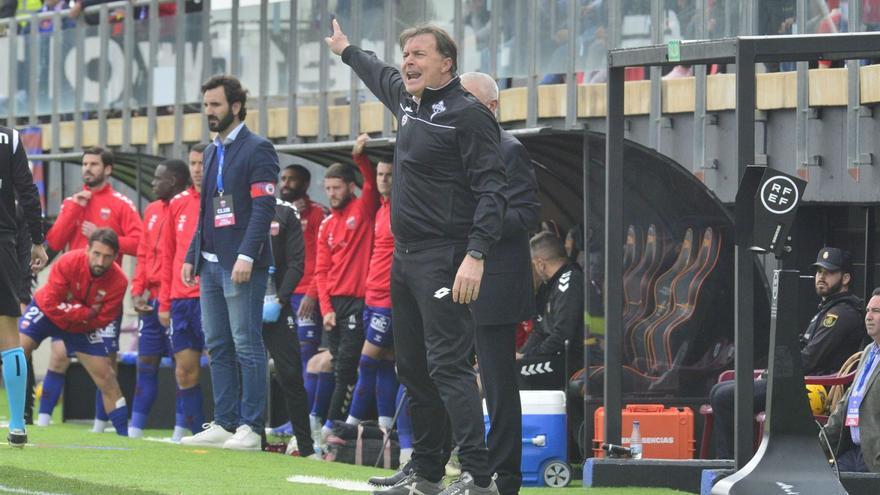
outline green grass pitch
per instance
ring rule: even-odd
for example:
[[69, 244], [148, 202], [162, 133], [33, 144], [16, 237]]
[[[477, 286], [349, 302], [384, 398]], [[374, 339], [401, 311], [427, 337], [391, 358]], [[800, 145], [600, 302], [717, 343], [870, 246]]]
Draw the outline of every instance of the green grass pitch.
[[[173, 444], [123, 438], [111, 433], [93, 434], [85, 424], [60, 424], [60, 415], [56, 414], [55, 423], [47, 428], [29, 427], [29, 446], [22, 450], [12, 449], [5, 444], [6, 429], [1, 429], [3, 442], [0, 446], [0, 494], [12, 493], [28, 495], [87, 495], [102, 494], [135, 495], [158, 494], [257, 494], [326, 495], [364, 492], [342, 490], [321, 485], [288, 482], [293, 475], [361, 482], [383, 470], [297, 458], [271, 453], [249, 453], [187, 447]], [[531, 488], [521, 490], [522, 495], [568, 495], [578, 493], [593, 495], [674, 495], [683, 493], [670, 490], [637, 488], [621, 489], [585, 489], [578, 484], [565, 489]], [[0, 389], [0, 421], [6, 422], [7, 409], [5, 390]], [[148, 430], [144, 434], [149, 437], [170, 437], [170, 430]]]

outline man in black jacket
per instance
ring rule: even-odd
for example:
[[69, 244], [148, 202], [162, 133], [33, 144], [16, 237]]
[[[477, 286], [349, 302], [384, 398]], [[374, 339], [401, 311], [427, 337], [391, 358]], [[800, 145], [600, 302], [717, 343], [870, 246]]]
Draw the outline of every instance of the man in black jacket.
[[[508, 132], [501, 130], [501, 150], [508, 180], [506, 191], [507, 207], [503, 222], [502, 237], [492, 249], [486, 261], [484, 279], [480, 298], [470, 305], [476, 325], [476, 352], [491, 425], [487, 438], [490, 471], [498, 475], [496, 482], [501, 495], [517, 494], [521, 484], [521, 408], [515, 358], [517, 324], [535, 316], [535, 299], [532, 287], [532, 271], [530, 262], [529, 233], [539, 230], [540, 206], [537, 198], [538, 188], [530, 157], [524, 146]], [[495, 114], [498, 106], [498, 86], [488, 74], [469, 72], [461, 75], [461, 85]]]
[[282, 394], [294, 434], [289, 443], [286, 454], [292, 454], [296, 449], [303, 458], [314, 455], [313, 442], [309, 425], [309, 411], [303, 379], [301, 357], [295, 317], [288, 295], [292, 293], [302, 277], [304, 270], [305, 248], [299, 216], [292, 204], [276, 198], [275, 213], [270, 225], [271, 243], [276, 265], [268, 283], [276, 289], [274, 301], [268, 293], [264, 304], [262, 336], [267, 350], [273, 360], [276, 379]]
[[[861, 342], [865, 335], [864, 308], [862, 301], [848, 290], [852, 280], [851, 256], [848, 251], [827, 246], [819, 251], [816, 262], [815, 285], [816, 294], [822, 299], [818, 311], [801, 337], [801, 354], [803, 370], [806, 375], [826, 375], [835, 374], [849, 357], [860, 349]], [[716, 458], [732, 458], [734, 429], [733, 419], [734, 397], [734, 381], [727, 381], [715, 385], [710, 392], [710, 403], [713, 407], [714, 421], [716, 432]], [[754, 403], [755, 413], [763, 411], [766, 405], [767, 380], [761, 379], [754, 382], [755, 399]]]
[[[466, 493], [478, 495], [499, 493], [489, 473], [479, 392], [469, 359], [474, 343], [473, 322], [467, 305], [478, 298], [485, 257], [500, 237], [505, 206], [505, 174], [499, 146], [499, 126], [488, 109], [462, 88], [456, 75], [457, 47], [447, 32], [432, 26], [421, 26], [404, 31], [400, 37], [403, 59], [401, 70], [386, 65], [373, 54], [351, 45], [334, 19], [334, 35], [325, 40], [332, 51], [353, 68], [366, 85], [398, 118], [399, 126], [393, 168], [391, 215], [395, 246], [391, 286], [393, 320], [400, 333], [394, 336], [400, 381], [408, 389], [414, 434], [413, 473], [386, 493], [406, 495], [411, 493], [438, 494]], [[462, 474], [458, 481], [443, 490], [444, 460], [443, 446], [448, 429], [451, 424], [453, 441], [459, 446]]]
[[570, 359], [579, 365], [582, 361], [582, 342], [584, 327], [584, 276], [578, 264], [567, 257], [562, 241], [551, 232], [541, 232], [529, 240], [533, 266], [546, 288], [546, 303], [539, 313], [538, 321], [528, 339], [516, 356], [518, 360], [520, 387], [527, 389], [557, 389], [563, 386], [566, 375], [565, 340], [570, 342]]

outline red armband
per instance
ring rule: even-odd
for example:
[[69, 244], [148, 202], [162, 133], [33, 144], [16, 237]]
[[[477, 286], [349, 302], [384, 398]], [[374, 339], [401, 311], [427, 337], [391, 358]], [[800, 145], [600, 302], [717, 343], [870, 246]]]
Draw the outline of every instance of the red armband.
[[250, 194], [252, 199], [255, 199], [264, 196], [274, 196], [275, 190], [275, 184], [271, 182], [259, 182], [251, 184]]

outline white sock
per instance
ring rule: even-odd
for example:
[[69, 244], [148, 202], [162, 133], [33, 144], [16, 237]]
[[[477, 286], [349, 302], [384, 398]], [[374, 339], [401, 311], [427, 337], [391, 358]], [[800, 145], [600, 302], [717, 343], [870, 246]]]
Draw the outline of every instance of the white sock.
[[326, 426], [322, 426], [321, 429], [321, 433], [324, 438], [326, 438], [330, 435], [332, 434], [332, 428]]
[[43, 413], [39, 413], [37, 421], [37, 426], [46, 427], [44, 426], [49, 426], [51, 423], [51, 415], [49, 414]]
[[109, 421], [105, 421], [97, 419], [94, 419], [93, 427], [91, 431], [94, 433], [102, 433], [108, 428], [111, 423]]
[[129, 426], [128, 429], [128, 434], [129, 438], [142, 438], [144, 434], [143, 430], [139, 428], [131, 426]]
[[188, 434], [189, 430], [186, 428], [179, 426], [175, 426], [172, 436], [172, 442], [180, 442], [182, 438]]
[[361, 421], [361, 420], [352, 416], [347, 416], [349, 417], [345, 420], [347, 424], [357, 426]]
[[378, 419], [379, 426], [384, 429], [389, 430], [392, 428], [393, 424], [393, 419], [392, 417], [384, 416], [379, 416]]
[[413, 452], [413, 448], [401, 448], [400, 450], [399, 461], [401, 466], [405, 465], [406, 463], [410, 461]]

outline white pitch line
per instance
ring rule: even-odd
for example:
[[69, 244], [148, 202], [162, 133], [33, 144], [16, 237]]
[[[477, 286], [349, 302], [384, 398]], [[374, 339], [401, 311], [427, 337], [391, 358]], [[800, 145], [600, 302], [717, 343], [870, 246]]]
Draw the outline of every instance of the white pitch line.
[[295, 475], [286, 479], [288, 481], [294, 483], [311, 484], [325, 486], [349, 491], [370, 492], [374, 491], [376, 488], [364, 482], [360, 482], [340, 479], [334, 479], [310, 476]]
[[68, 494], [49, 492], [38, 491], [30, 490], [19, 488], [9, 487], [4, 485], [0, 485], [0, 493], [8, 493], [28, 495], [68, 495]]

